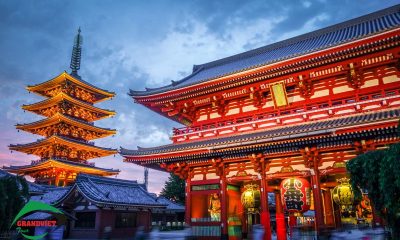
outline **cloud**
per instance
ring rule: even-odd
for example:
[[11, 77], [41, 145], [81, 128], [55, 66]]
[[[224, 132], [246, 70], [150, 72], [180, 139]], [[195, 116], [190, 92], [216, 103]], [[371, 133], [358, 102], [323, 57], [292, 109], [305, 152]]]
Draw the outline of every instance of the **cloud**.
[[[136, 148], [136, 146], [140, 146], [145, 147], [164, 145], [170, 143], [170, 139], [169, 138], [171, 130], [153, 123], [145, 120], [147, 117], [142, 118], [135, 112], [128, 113], [130, 114], [122, 113], [118, 114], [113, 122], [112, 126], [124, 126], [119, 128], [115, 137], [111, 138], [110, 137], [102, 139], [97, 140], [98, 145], [103, 145], [117, 147], [122, 146], [126, 148]], [[117, 139], [116, 141], [113, 139]]]
[[308, 8], [313, 4], [309, 1], [303, 1], [301, 2], [304, 8]]
[[306, 33], [319, 29], [320, 25], [325, 22], [329, 21], [330, 17], [330, 15], [326, 13], [321, 13], [313, 17], [304, 23], [302, 27], [292, 31], [289, 31], [281, 35], [278, 39], [279, 40], [283, 40], [300, 35]]
[[109, 68], [105, 68], [109, 71], [103, 76], [116, 76], [115, 68], [129, 70], [135, 69], [129, 79], [141, 78], [145, 75], [147, 87], [152, 87], [170, 84], [170, 80], [178, 80], [190, 74], [193, 64], [203, 63], [234, 54], [271, 42], [272, 38], [270, 36], [273, 28], [286, 17], [282, 16], [275, 18], [269, 18], [259, 19], [252, 21], [239, 18], [229, 18], [226, 22], [225, 32], [219, 33], [212, 32], [207, 24], [197, 19], [190, 18], [178, 23], [172, 27], [160, 41], [155, 42], [151, 42], [144, 46], [131, 44], [122, 46], [97, 62], [96, 65], [112, 66], [110, 62], [119, 63], [119, 67]]

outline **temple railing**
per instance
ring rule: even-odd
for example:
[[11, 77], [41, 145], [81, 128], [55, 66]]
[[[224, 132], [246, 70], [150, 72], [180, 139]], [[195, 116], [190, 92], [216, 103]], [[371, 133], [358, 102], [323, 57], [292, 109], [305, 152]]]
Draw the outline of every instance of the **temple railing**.
[[212, 132], [214, 136], [220, 134], [221, 131], [227, 130], [226, 133], [230, 130], [234, 131], [246, 131], [238, 129], [243, 126], [248, 126], [248, 130], [254, 130], [263, 125], [262, 129], [270, 123], [271, 127], [278, 124], [283, 125], [288, 124], [293, 122], [310, 121], [321, 119], [320, 115], [324, 115], [326, 117], [345, 115], [350, 113], [368, 111], [372, 109], [386, 108], [392, 104], [396, 105], [400, 104], [399, 100], [400, 94], [400, 89], [393, 89], [391, 90], [381, 91], [368, 94], [362, 94], [356, 98], [356, 96], [334, 100], [329, 100], [305, 105], [301, 107], [297, 106], [289, 109], [280, 110], [280, 109], [263, 113], [259, 113], [248, 116], [213, 122], [208, 122], [204, 124], [199, 124], [191, 127], [173, 128], [172, 139], [175, 142], [186, 141], [190, 135], [197, 135], [197, 138], [202, 137], [206, 134]]

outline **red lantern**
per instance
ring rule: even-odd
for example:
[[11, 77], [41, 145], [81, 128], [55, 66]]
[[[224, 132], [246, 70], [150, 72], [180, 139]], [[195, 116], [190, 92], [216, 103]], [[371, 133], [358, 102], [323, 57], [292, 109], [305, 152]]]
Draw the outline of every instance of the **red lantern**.
[[298, 178], [289, 178], [283, 180], [280, 187], [281, 197], [283, 205], [287, 211], [292, 212], [304, 212], [310, 210], [311, 200], [311, 192], [310, 183], [306, 179]]

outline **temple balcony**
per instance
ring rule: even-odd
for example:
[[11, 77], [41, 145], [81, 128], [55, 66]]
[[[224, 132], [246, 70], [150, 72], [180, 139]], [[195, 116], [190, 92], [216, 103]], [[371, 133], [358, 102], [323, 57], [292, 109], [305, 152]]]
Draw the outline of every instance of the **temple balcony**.
[[263, 113], [259, 113], [242, 117], [213, 122], [208, 122], [204, 124], [199, 123], [190, 127], [174, 128], [173, 133], [171, 138], [174, 143], [193, 141], [206, 138], [214, 138], [220, 136], [224, 136], [235, 135], [250, 131], [255, 131], [282, 126], [326, 119], [348, 115], [357, 114], [374, 110], [374, 111], [386, 109], [400, 105], [400, 90], [396, 89], [383, 91], [335, 100], [329, 100], [285, 109], [277, 109]]

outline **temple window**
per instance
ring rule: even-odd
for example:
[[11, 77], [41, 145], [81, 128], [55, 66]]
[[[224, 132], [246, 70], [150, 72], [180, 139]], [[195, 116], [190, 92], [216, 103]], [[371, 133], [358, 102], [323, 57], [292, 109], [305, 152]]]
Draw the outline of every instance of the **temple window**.
[[117, 228], [121, 228], [136, 227], [136, 213], [128, 212], [118, 212], [116, 213], [115, 226]]
[[75, 228], [95, 228], [96, 216], [96, 212], [76, 212], [75, 216], [77, 219], [75, 222]]
[[363, 95], [359, 97], [360, 102], [361, 101], [370, 99], [369, 98], [369, 96], [367, 95]]
[[382, 94], [380, 93], [376, 93], [378, 94], [373, 94], [372, 96], [372, 100], [373, 99], [381, 98], [382, 96]]
[[293, 93], [295, 89], [295, 88], [294, 84], [293, 86], [287, 86], [286, 88], [286, 92], [289, 93]]
[[385, 95], [387, 96], [391, 96], [396, 95], [396, 94], [395, 90], [388, 90], [390, 91], [385, 91]]

